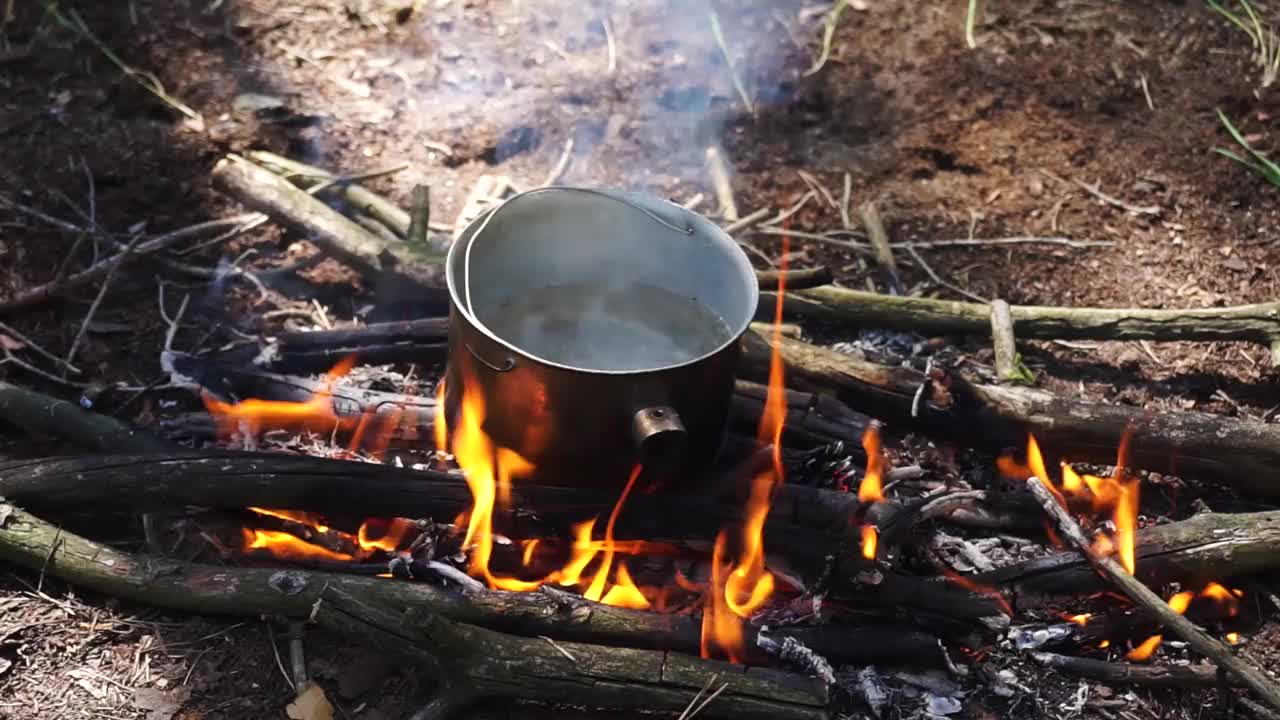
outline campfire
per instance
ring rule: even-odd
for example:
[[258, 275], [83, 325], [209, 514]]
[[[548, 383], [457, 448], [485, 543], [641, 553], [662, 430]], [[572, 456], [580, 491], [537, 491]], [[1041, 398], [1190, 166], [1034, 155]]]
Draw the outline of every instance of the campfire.
[[[427, 669], [437, 680], [432, 713], [447, 714], [488, 696], [725, 717], [823, 718], [858, 707], [885, 713], [892, 688], [934, 714], [954, 714], [978, 692], [1005, 699], [1032, 692], [1018, 662], [1106, 682], [1209, 685], [1237, 681], [1270, 703], [1275, 684], [1233, 652], [1257, 628], [1258, 610], [1248, 576], [1273, 568], [1273, 513], [1186, 513], [1178, 508], [1171, 464], [1255, 491], [1259, 481], [1222, 472], [1222, 446], [1259, 468], [1276, 459], [1269, 431], [1191, 413], [1154, 416], [1056, 398], [1009, 384], [976, 383], [942, 362], [878, 364], [800, 340], [794, 320], [841, 318], [867, 294], [822, 286], [830, 273], [787, 268], [789, 214], [779, 213], [782, 267], [755, 273], [723, 230], [669, 202], [560, 188], [495, 199], [458, 235], [445, 266], [450, 315], [275, 334], [250, 345], [201, 354], [166, 351], [161, 361], [174, 384], [198, 392], [200, 408], [175, 403], [151, 433], [14, 388], [29, 418], [127, 455], [57, 458], [0, 469], [0, 508], [0, 548], [14, 560], [105, 592], [193, 611], [289, 617], [368, 641]], [[573, 203], [587, 203], [621, 229], [610, 240], [620, 252], [634, 239], [715, 250], [680, 273], [655, 265], [643, 285], [558, 283], [535, 289], [537, 316], [504, 325], [510, 333], [600, 321], [581, 308], [609, 308], [650, 344], [592, 349], [591, 362], [567, 355], [564, 337], [531, 350], [491, 330], [514, 306], [476, 278], [509, 278], [534, 260], [504, 257], [512, 230], [546, 226], [551, 249], [581, 223]], [[143, 511], [153, 557], [124, 553], [31, 516], [90, 507]], [[235, 158], [215, 170], [216, 185], [273, 215], [316, 200], [263, 167]], [[720, 304], [712, 338], [699, 337], [688, 297]], [[440, 298], [439, 277], [397, 263], [397, 279]], [[166, 529], [196, 562], [177, 561], [159, 540]], [[559, 260], [524, 274], [540, 278], [574, 263]], [[567, 287], [581, 307], [551, 297]], [[363, 268], [383, 281], [391, 270]]]

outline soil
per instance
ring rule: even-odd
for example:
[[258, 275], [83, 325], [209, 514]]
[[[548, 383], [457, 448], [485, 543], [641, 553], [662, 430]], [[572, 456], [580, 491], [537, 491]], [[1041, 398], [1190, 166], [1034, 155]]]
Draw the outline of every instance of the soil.
[[[991, 2], [976, 30], [977, 48], [965, 47], [963, 3], [855, 2], [841, 16], [826, 64], [808, 73], [821, 48], [825, 5], [790, 1], [716, 4], [734, 69], [754, 105], [745, 109], [700, 1], [660, 0], [626, 3], [521, 0], [133, 1], [129, 3], [63, 3], [64, 25], [36, 3], [17, 3], [0, 24], [0, 200], [0, 302], [112, 251], [102, 235], [154, 234], [243, 211], [209, 189], [208, 170], [225, 153], [264, 148], [348, 175], [406, 165], [368, 185], [407, 206], [414, 184], [430, 183], [433, 219], [450, 225], [482, 175], [504, 175], [525, 189], [544, 183], [573, 142], [561, 183], [640, 189], [683, 202], [702, 193], [701, 212], [719, 213], [703, 153], [718, 140], [726, 152], [739, 212], [790, 207], [814, 184], [819, 196], [794, 216], [791, 228], [811, 233], [841, 228], [846, 182], [851, 203], [876, 202], [894, 241], [1056, 236], [1111, 245], [1074, 249], [1052, 243], [927, 249], [897, 258], [909, 292], [957, 298], [934, 277], [979, 296], [1045, 305], [1207, 307], [1276, 299], [1278, 192], [1246, 168], [1212, 151], [1233, 146], [1215, 111], [1220, 110], [1263, 152], [1275, 146], [1276, 89], [1263, 87], [1245, 35], [1198, 2]], [[0, 718], [281, 718], [291, 695], [264, 623], [180, 617], [88, 595], [22, 570], [0, 566]], [[72, 381], [143, 386], [164, 380], [157, 361], [170, 315], [190, 297], [174, 346], [192, 351], [235, 341], [238, 334], [295, 322], [268, 310], [302, 311], [314, 296], [335, 320], [367, 313], [380, 299], [332, 259], [273, 283], [265, 298], [219, 274], [214, 282], [143, 257], [120, 271], [78, 347]], [[1034, 343], [1023, 349], [1040, 385], [1055, 392], [1151, 408], [1204, 410], [1271, 420], [1279, 403], [1268, 349], [1245, 343]], [[365, 651], [309, 634], [308, 655], [333, 689], [344, 667], [378, 666], [365, 691], [334, 696], [344, 718], [404, 718], [417, 688], [412, 676]], [[233, 261], [263, 272], [315, 254], [307, 240], [268, 225], [179, 258], [210, 276]], [[60, 357], [71, 348], [100, 284], [94, 283], [55, 303], [6, 314], [1, 321]], [[796, 238], [793, 265], [828, 264], [844, 286], [888, 289], [852, 252]], [[101, 43], [202, 117], [187, 119], [114, 65], [74, 26], [73, 7]], [[1137, 707], [1156, 717], [1188, 717], [1212, 692], [1137, 693]], [[1019, 717], [1056, 716], [1075, 696], [1077, 680], [1062, 677], [1015, 710]], [[100, 406], [145, 424], [165, 394], [110, 391]], [[63, 447], [0, 427], [0, 458], [50, 454]], [[0, 377], [75, 399], [83, 390], [4, 362]], [[50, 366], [1, 325], [0, 343], [57, 377]], [[743, 237], [769, 259], [780, 253], [776, 235]], [[1272, 625], [1252, 651], [1268, 658], [1277, 639]], [[11, 208], [13, 202], [64, 221], [57, 224]], [[173, 712], [146, 705], [182, 696]], [[529, 717], [526, 709], [498, 708], [496, 714]], [[956, 341], [977, 354], [981, 338]]]

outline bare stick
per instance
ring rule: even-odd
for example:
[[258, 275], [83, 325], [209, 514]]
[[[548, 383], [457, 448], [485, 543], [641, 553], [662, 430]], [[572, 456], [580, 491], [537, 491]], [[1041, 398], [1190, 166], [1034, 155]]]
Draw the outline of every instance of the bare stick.
[[140, 234], [133, 238], [123, 250], [113, 258], [112, 262], [106, 273], [98, 293], [91, 305], [73, 341], [65, 359], [65, 364], [70, 365], [74, 359], [78, 347], [81, 342], [115, 275], [144, 237]]
[[1111, 241], [1080, 241], [1062, 237], [1013, 236], [1000, 238], [976, 239], [955, 239], [928, 241], [911, 241], [910, 244], [917, 248], [977, 247], [1031, 244], [1060, 245], [1072, 248], [1109, 247], [1116, 245]]
[[970, 291], [960, 287], [941, 278], [915, 249], [913, 245], [907, 245], [906, 248], [908, 252], [924, 272], [937, 284], [963, 296], [981, 302], [985, 299]]
[[874, 202], [867, 202], [858, 209], [862, 222], [875, 253], [876, 261], [887, 277], [892, 293], [899, 295], [904, 294], [901, 281], [887, 233], [877, 208]]
[[[330, 185], [338, 193], [349, 203], [385, 225], [401, 237], [406, 236], [411, 222], [410, 214], [390, 200], [352, 181], [354, 176], [340, 177], [324, 169], [265, 151], [248, 151], [247, 157], [273, 172], [283, 176], [296, 185], [315, 192], [314, 188], [324, 183]], [[442, 224], [430, 225], [433, 231], [444, 232], [451, 230], [450, 226]], [[367, 177], [373, 175], [366, 173], [359, 177]]]
[[720, 24], [718, 16], [715, 12], [710, 12], [709, 17], [712, 32], [716, 42], [725, 60], [732, 82], [746, 109], [751, 115], [755, 115], [755, 109], [750, 96], [737, 71]]
[[[1024, 339], [1062, 340], [1249, 341], [1267, 345], [1280, 336], [1280, 303], [1271, 302], [1249, 305], [1200, 309], [1091, 308], [1032, 306], [1010, 306], [1015, 336]], [[971, 303], [911, 297], [898, 297], [828, 286], [788, 294], [784, 310], [788, 317], [836, 322], [855, 321], [864, 325], [917, 332], [987, 334], [990, 330], [990, 308], [986, 299], [970, 294], [979, 302]], [[773, 301], [762, 297], [762, 304]]]
[[1093, 554], [1089, 540], [1080, 526], [1060, 504], [1054, 493], [1038, 477], [1027, 480], [1027, 486], [1064, 536], [1090, 561], [1092, 565], [1137, 604], [1159, 620], [1163, 626], [1186, 641], [1193, 649], [1212, 660], [1221, 668], [1241, 680], [1243, 684], [1276, 709], [1280, 709], [1280, 688], [1260, 670], [1233, 654], [1229, 647], [1204, 632], [1184, 616], [1176, 612], [1154, 592], [1123, 568], [1113, 556]]
[[74, 374], [81, 374], [81, 370], [72, 364], [63, 359], [58, 357], [13, 328], [1, 322], [0, 323], [0, 331], [14, 339], [18, 340], [28, 348], [32, 350], [46, 359]]
[[389, 244], [318, 200], [266, 169], [238, 156], [228, 155], [216, 164], [211, 175], [214, 188], [251, 208], [267, 214], [275, 221], [302, 233], [325, 253], [339, 259], [367, 277], [376, 278], [389, 271], [401, 272], [422, 286], [433, 286], [438, 280], [439, 264], [427, 261], [415, 254], [404, 244]]
[[706, 149], [706, 158], [712, 181], [713, 188], [720, 205], [720, 212], [724, 220], [732, 222], [738, 220], [739, 216], [729, 174], [722, 153], [719, 148], [713, 145]]
[[413, 248], [425, 252], [428, 247], [430, 212], [430, 189], [428, 185], [419, 184], [414, 186], [412, 193], [411, 218], [406, 233], [406, 242]]
[[608, 60], [606, 70], [608, 74], [613, 74], [617, 66], [617, 48], [609, 19], [606, 17], [600, 20], [605, 34], [608, 54]]
[[1072, 181], [1091, 195], [1105, 203], [1137, 215], [1159, 215], [1161, 211], [1160, 206], [1136, 206], [1102, 192], [1098, 184], [1090, 185], [1078, 179]]
[[772, 211], [770, 208], [761, 208], [727, 225], [723, 228], [724, 232], [731, 235], [753, 226], [764, 220]]
[[1214, 667], [1205, 665], [1179, 666], [1157, 665], [1143, 665], [1104, 661], [1088, 658], [1069, 656], [1046, 652], [1034, 652], [1029, 655], [1037, 664], [1083, 677], [1111, 684], [1126, 684], [1156, 687], [1212, 686], [1216, 684], [1218, 672]]
[[997, 375], [1000, 381], [1011, 381], [1020, 379], [1021, 375], [1017, 370], [1017, 360], [1016, 345], [1010, 308], [1009, 304], [1001, 299], [993, 299], [991, 303], [991, 327], [996, 369]]
[[571, 136], [566, 141], [563, 151], [557, 163], [550, 172], [542, 184], [543, 187], [554, 185], [560, 181], [567, 169], [571, 161], [574, 147], [574, 140]]

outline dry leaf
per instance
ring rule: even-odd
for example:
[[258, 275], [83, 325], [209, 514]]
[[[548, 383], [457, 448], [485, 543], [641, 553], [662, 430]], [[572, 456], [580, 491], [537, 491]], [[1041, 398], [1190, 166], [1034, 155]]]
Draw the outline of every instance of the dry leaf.
[[292, 720], [334, 720], [334, 711], [322, 688], [312, 683], [291, 703], [286, 707], [286, 715]]
[[183, 687], [169, 692], [153, 688], [139, 688], [134, 691], [133, 702], [134, 707], [148, 711], [147, 720], [171, 720], [183, 706], [190, 694], [190, 689]]
[[3, 333], [0, 333], [0, 348], [12, 351], [20, 350], [26, 347], [25, 343]]

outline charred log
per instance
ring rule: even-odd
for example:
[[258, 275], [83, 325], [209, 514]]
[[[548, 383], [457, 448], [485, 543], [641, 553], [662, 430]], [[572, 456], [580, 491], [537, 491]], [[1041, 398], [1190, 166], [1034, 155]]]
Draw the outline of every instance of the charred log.
[[[1065, 399], [1034, 389], [971, 384], [956, 375], [938, 371], [930, 377], [915, 370], [879, 365], [784, 337], [781, 346], [790, 384], [803, 391], [832, 394], [849, 405], [905, 430], [916, 431], [996, 453], [1025, 446], [1028, 431], [1034, 433], [1044, 449], [1083, 462], [1112, 464], [1122, 436], [1130, 431], [1129, 462], [1135, 468], [1222, 481], [1249, 495], [1280, 498], [1280, 481], [1273, 470], [1280, 465], [1280, 426], [1196, 412], [1165, 413]], [[749, 332], [742, 371], [746, 377], [759, 380], [768, 376], [769, 342]], [[1058, 457], [1046, 457], [1052, 467]]]

